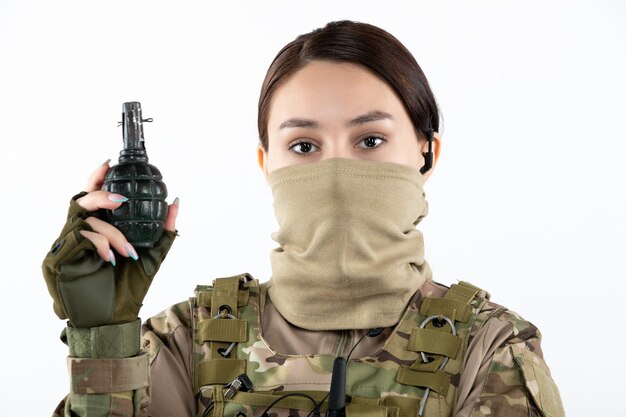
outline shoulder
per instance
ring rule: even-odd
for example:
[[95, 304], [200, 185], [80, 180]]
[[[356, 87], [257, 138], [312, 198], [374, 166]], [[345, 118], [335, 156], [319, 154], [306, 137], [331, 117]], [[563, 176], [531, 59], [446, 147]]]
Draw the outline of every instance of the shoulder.
[[[550, 416], [565, 416], [558, 388], [544, 359], [541, 347], [541, 334], [537, 327], [513, 311], [506, 309], [499, 314], [493, 316], [484, 326], [484, 338], [479, 337], [472, 343], [479, 347], [483, 342], [491, 343], [492, 347], [482, 361], [485, 366], [486, 374], [480, 395], [474, 409], [489, 410], [495, 414], [513, 409], [518, 410], [520, 415], [532, 415], [531, 410], [539, 410], [539, 415]], [[503, 328], [499, 331], [491, 331], [499, 327]]]
[[162, 346], [170, 346], [189, 338], [189, 334], [191, 326], [191, 309], [188, 299], [171, 306], [146, 320], [142, 326], [142, 348], [148, 352], [153, 359]]
[[159, 334], [160, 335], [166, 335], [174, 332], [178, 327], [191, 327], [191, 310], [188, 299], [175, 304], [160, 312], [146, 320], [142, 327], [142, 332], [151, 331]]
[[[500, 343], [514, 343], [531, 340], [535, 338], [540, 338], [540, 333], [536, 326], [516, 312], [511, 310], [506, 307], [491, 300], [491, 296], [489, 292], [474, 286], [476, 294], [471, 304], [474, 308], [475, 315], [475, 320], [472, 327], [470, 338], [470, 342], [478, 335], [484, 338], [495, 338], [499, 339]], [[445, 285], [434, 281], [427, 281], [420, 291], [422, 298], [431, 297], [437, 298], [442, 297], [450, 290], [450, 286]], [[471, 284], [465, 283], [463, 284], [473, 287]]]
[[[560, 416], [564, 415], [558, 389], [552, 378], [541, 349], [541, 333], [535, 325], [516, 312], [491, 300], [490, 294], [483, 290], [479, 290], [473, 303], [475, 316], [467, 341], [468, 345], [459, 379], [459, 394], [455, 410], [460, 415], [536, 415], [545, 415]], [[428, 297], [443, 297], [450, 287], [431, 281], [422, 292]]]
[[512, 346], [521, 347], [534, 353], [540, 357], [544, 357], [540, 346], [541, 338], [541, 334], [537, 326], [523, 317], [518, 313], [502, 305], [496, 303], [488, 299], [477, 314], [476, 324], [473, 332], [475, 336], [480, 336], [480, 340], [473, 341], [476, 343], [483, 343], [487, 340], [496, 347]]

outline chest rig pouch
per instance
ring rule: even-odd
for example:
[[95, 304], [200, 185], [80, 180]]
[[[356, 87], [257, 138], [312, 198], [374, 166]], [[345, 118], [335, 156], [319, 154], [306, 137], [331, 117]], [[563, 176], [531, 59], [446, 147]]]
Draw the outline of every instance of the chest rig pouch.
[[[216, 279], [212, 286], [197, 286], [191, 305], [194, 336], [193, 380], [197, 401], [197, 417], [228, 417], [310, 417], [326, 413], [334, 355], [286, 355], [273, 351], [262, 338], [260, 313], [265, 295], [252, 275], [244, 274]], [[451, 416], [469, 337], [476, 332], [486, 319], [480, 312], [489, 295], [471, 284], [461, 282], [437, 293], [424, 295], [420, 292], [412, 299], [402, 317], [380, 351], [366, 357], [350, 360], [347, 370], [346, 393], [346, 417], [374, 417]]]

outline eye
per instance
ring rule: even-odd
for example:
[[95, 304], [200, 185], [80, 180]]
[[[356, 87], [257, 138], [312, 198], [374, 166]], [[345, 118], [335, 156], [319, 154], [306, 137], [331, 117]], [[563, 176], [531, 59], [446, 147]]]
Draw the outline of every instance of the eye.
[[358, 143], [360, 144], [364, 144], [364, 146], [362, 146], [356, 145], [360, 148], [368, 149], [372, 149], [377, 147], [381, 144], [387, 141], [383, 138], [378, 136], [368, 136], [363, 139]]
[[315, 145], [309, 142], [304, 141], [300, 141], [290, 146], [289, 149], [297, 154], [304, 155], [310, 153], [311, 153], [312, 149], [316, 149], [319, 150], [319, 148]]

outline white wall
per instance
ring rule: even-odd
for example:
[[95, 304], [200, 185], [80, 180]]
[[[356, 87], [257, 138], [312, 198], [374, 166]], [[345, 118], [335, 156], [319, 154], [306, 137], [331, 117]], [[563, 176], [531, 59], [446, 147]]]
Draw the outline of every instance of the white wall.
[[191, 295], [195, 284], [246, 271], [264, 281], [270, 276], [269, 252], [275, 245], [269, 235], [275, 230], [271, 194], [256, 163], [256, 104], [263, 75], [278, 49], [298, 35], [337, 19], [346, 18], [374, 23], [392, 32], [413, 52], [430, 81], [445, 118], [441, 159], [426, 189], [431, 208], [429, 217], [421, 223], [436, 280], [447, 283], [465, 279], [491, 291], [493, 300], [517, 311], [542, 329], [544, 353], [559, 386], [569, 416], [625, 416], [622, 381], [626, 368], [622, 333], [626, 214], [625, 190], [626, 1], [420, 1], [416, 2], [376, 1], [254, 2], [128, 1], [45, 1], [1, 0], [0, 7], [0, 165], [2, 226], [0, 295], [5, 316], [0, 355], [3, 382], [0, 415], [49, 415], [68, 388], [65, 366], [66, 348], [57, 338], [64, 325], [53, 313], [40, 269], [41, 261], [61, 229], [69, 197], [82, 189], [89, 173], [107, 158], [116, 159], [121, 146], [121, 131], [117, 126], [123, 101], [138, 100], [154, 123], [145, 127], [150, 160], [162, 170], [172, 198], [180, 196], [179, 238], [152, 287], [141, 314], [145, 318]]

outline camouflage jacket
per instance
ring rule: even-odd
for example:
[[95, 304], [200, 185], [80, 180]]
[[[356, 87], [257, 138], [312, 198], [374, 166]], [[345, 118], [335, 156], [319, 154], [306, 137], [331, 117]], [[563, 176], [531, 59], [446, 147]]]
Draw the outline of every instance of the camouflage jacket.
[[[471, 327], [462, 367], [451, 381], [456, 388], [453, 416], [563, 416], [564, 412], [557, 389], [543, 360], [540, 345], [541, 335], [536, 327], [513, 312], [487, 300], [488, 294], [482, 292], [485, 302], [480, 309], [477, 320], [481, 325]], [[177, 304], [147, 320], [142, 327], [142, 354], [150, 356], [150, 388], [107, 394], [90, 394], [88, 404], [84, 402], [85, 396], [70, 395], [63, 400], [55, 412], [54, 417], [85, 416], [196, 416], [198, 412], [198, 397], [194, 387], [194, 355], [199, 355], [193, 336], [194, 299]], [[260, 310], [262, 332], [265, 343], [283, 355], [345, 355], [367, 330], [309, 331], [292, 325], [281, 316], [267, 296], [266, 286], [262, 284]], [[356, 347], [352, 355], [357, 360], [380, 350], [394, 329], [388, 328], [376, 337], [366, 337]], [[442, 297], [448, 288], [433, 282], [426, 282], [413, 298], [408, 308], [418, 309], [425, 297]], [[275, 357], [266, 360], [280, 363]]]

